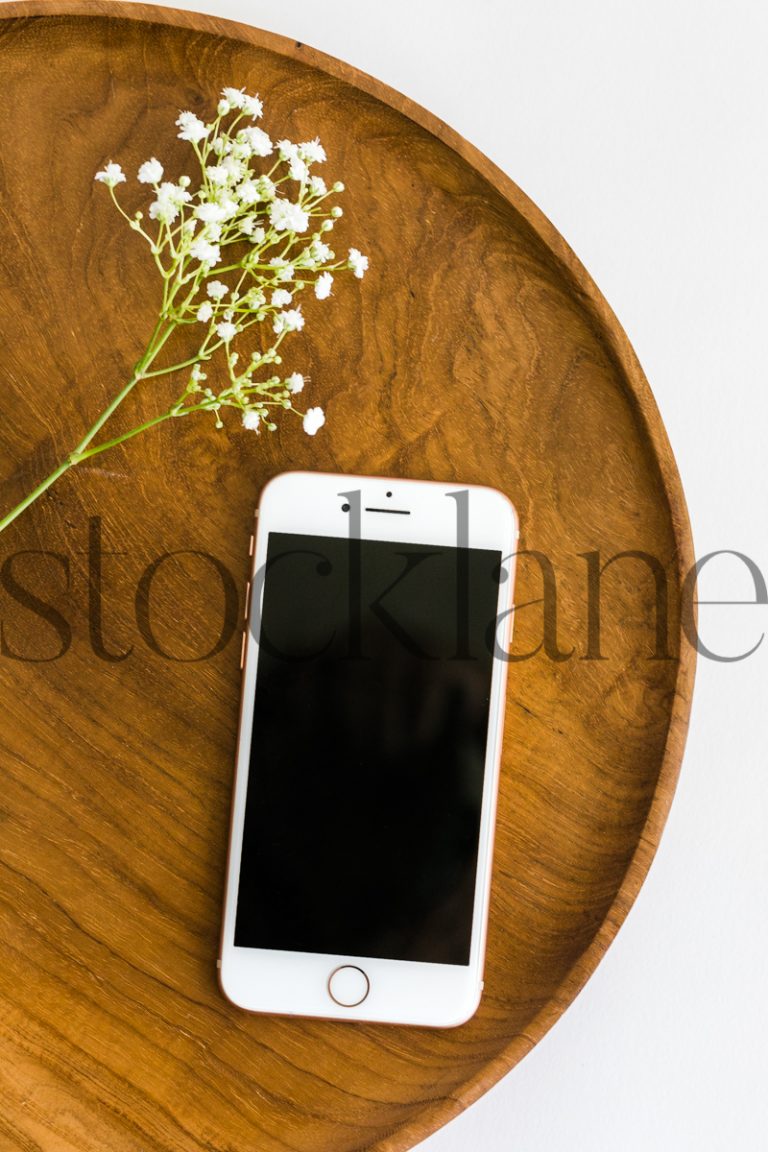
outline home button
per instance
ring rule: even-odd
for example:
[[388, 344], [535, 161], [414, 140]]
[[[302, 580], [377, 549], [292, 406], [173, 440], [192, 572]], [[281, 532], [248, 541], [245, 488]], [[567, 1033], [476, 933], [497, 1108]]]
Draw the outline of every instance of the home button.
[[357, 1006], [365, 1000], [370, 990], [370, 984], [366, 973], [356, 966], [346, 965], [333, 970], [328, 981], [328, 990], [331, 997], [336, 1003], [342, 1006], [351, 1007]]

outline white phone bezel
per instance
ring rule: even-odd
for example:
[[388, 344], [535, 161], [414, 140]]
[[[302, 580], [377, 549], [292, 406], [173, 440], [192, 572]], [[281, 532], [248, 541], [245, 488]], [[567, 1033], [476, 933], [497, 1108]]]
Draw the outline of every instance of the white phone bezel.
[[[376, 958], [235, 947], [234, 930], [247, 787], [258, 655], [258, 637], [253, 622], [259, 618], [263, 589], [253, 592], [255, 575], [263, 571], [270, 532], [350, 537], [350, 514], [342, 510], [345, 493], [360, 491], [362, 538], [422, 544], [449, 544], [500, 550], [508, 577], [499, 585], [497, 649], [507, 652], [511, 633], [515, 560], [518, 532], [517, 514], [511, 502], [496, 489], [473, 485], [323, 473], [287, 472], [276, 477], [264, 487], [259, 505], [243, 654], [243, 681], [219, 970], [221, 990], [232, 1003], [249, 1011], [442, 1027], [460, 1025], [475, 1013], [481, 996], [504, 708], [507, 661], [496, 655], [493, 666], [470, 956], [469, 965], [450, 965]], [[343, 964], [364, 969], [371, 989], [362, 1004], [348, 1008], [335, 1003], [329, 992], [329, 976]], [[445, 496], [468, 492], [467, 539], [457, 540], [457, 500]], [[408, 516], [365, 511], [366, 507], [409, 510]]]

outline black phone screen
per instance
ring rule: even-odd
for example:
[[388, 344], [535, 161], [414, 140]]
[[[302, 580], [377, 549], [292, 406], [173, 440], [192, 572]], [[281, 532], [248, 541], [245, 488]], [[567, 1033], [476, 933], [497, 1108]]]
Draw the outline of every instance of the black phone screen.
[[272, 532], [269, 536], [267, 561], [253, 588], [255, 606], [263, 579], [262, 618], [254, 623], [260, 642], [235, 932], [235, 946], [466, 965], [469, 961], [501, 557], [498, 551]]

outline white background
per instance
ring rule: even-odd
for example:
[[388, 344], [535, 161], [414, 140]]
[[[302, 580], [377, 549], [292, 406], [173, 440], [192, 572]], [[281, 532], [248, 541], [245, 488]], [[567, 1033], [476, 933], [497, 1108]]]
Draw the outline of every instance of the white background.
[[[194, 7], [286, 34], [352, 63], [413, 98], [457, 129], [511, 175], [558, 227], [595, 279], [629, 335], [648, 375], [677, 456], [692, 518], [697, 555], [728, 547], [751, 555], [768, 578], [765, 337], [768, 330], [768, 114], [768, 7], [760, 0], [630, 0], [389, 0], [383, 5], [351, 0], [206, 0], [185, 4]], [[768, 883], [768, 640], [751, 658], [730, 665], [700, 659], [691, 731], [678, 792], [657, 859], [632, 913], [586, 990], [532, 1054], [474, 1107], [421, 1146], [420, 1152], [755, 1152], [768, 1146], [768, 1029], [766, 887]], [[747, 651], [768, 627], [768, 607], [702, 608], [702, 638], [721, 653]], [[713, 561], [703, 577], [702, 599], [754, 599], [754, 586], [744, 566], [729, 560]]]

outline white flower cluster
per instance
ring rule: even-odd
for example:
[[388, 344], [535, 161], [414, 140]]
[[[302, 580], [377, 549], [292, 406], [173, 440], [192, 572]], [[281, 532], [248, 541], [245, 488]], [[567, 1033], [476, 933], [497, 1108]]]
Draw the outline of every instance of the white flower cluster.
[[126, 178], [120, 165], [111, 161], [107, 163], [102, 171], [96, 173], [95, 179], [105, 184], [111, 189], [127, 179]]
[[[274, 431], [276, 409], [296, 410], [292, 399], [305, 388], [302, 373], [265, 375], [282, 362], [277, 349], [287, 334], [303, 330], [306, 320], [297, 296], [309, 287], [319, 302], [332, 296], [335, 274], [349, 270], [360, 280], [368, 267], [368, 259], [356, 248], [349, 248], [347, 258], [337, 260], [326, 239], [343, 213], [338, 205], [327, 206], [327, 198], [344, 190], [342, 182], [328, 183], [311, 169], [328, 160], [319, 138], [295, 144], [285, 138], [275, 142], [257, 122], [264, 115], [261, 98], [231, 86], [221, 91], [215, 120], [207, 123], [191, 111], [181, 111], [176, 122], [179, 138], [191, 144], [200, 177], [196, 190], [189, 175], [168, 181], [163, 164], [154, 156], [139, 166], [137, 180], [153, 189], [147, 225], [141, 212], [128, 217], [113, 192], [126, 178], [119, 164], [110, 161], [95, 178], [106, 185], [127, 222], [146, 239], [165, 282], [161, 320], [170, 326], [202, 325], [198, 354], [177, 367], [191, 366], [185, 391], [168, 414], [184, 415], [194, 411], [210, 411], [221, 427], [221, 408], [239, 409], [246, 429]], [[259, 349], [242, 358], [232, 345], [266, 322], [271, 336], [255, 341]], [[214, 390], [203, 368], [220, 348], [227, 376]], [[313, 436], [326, 421], [322, 408], [314, 405], [301, 415], [305, 432]]]

